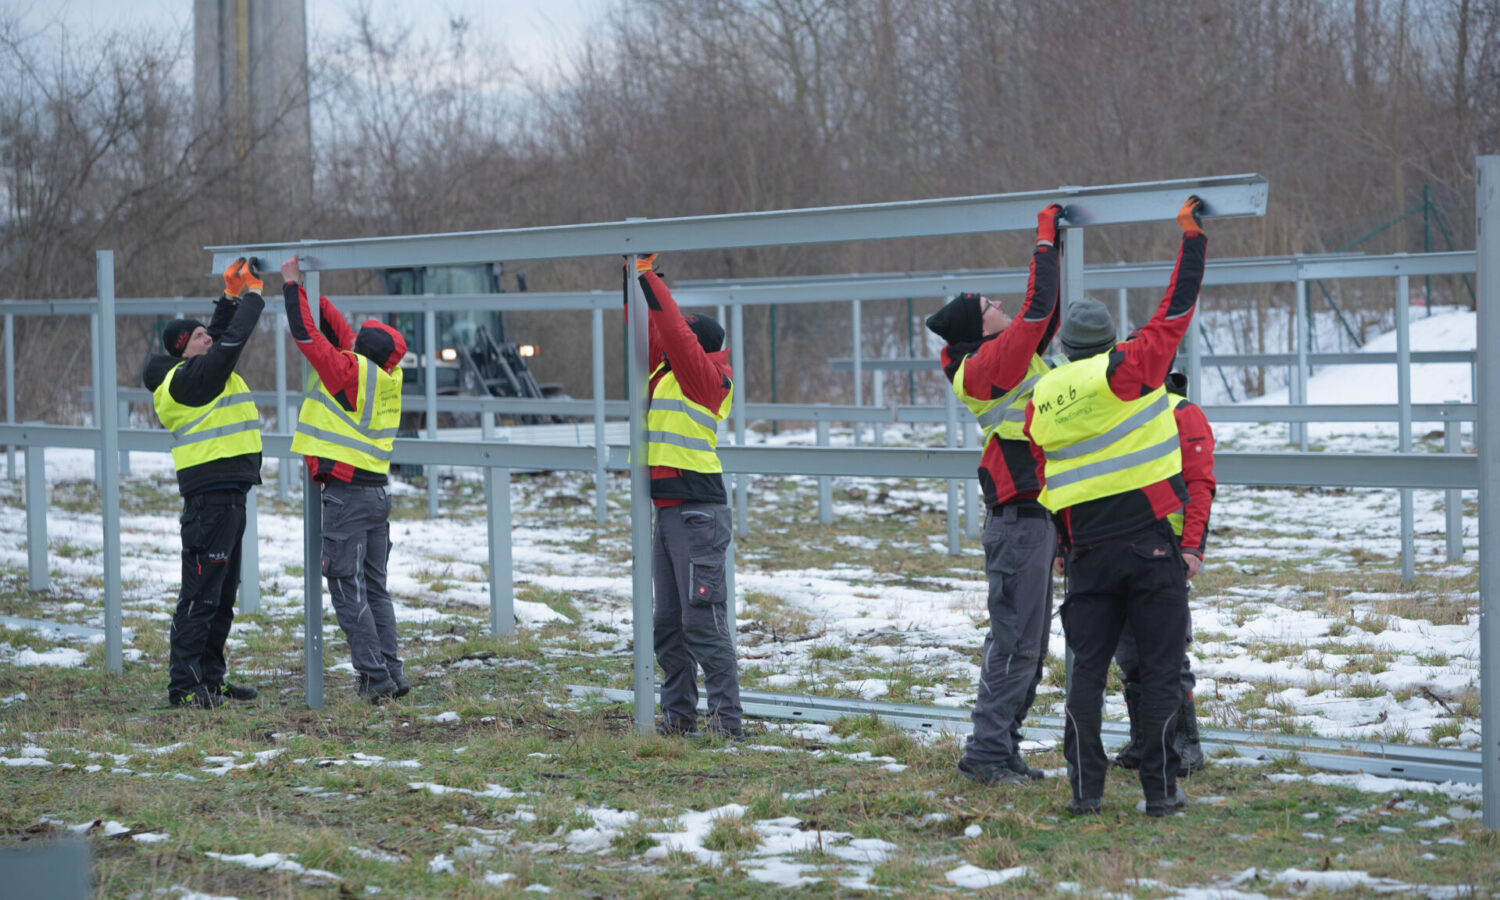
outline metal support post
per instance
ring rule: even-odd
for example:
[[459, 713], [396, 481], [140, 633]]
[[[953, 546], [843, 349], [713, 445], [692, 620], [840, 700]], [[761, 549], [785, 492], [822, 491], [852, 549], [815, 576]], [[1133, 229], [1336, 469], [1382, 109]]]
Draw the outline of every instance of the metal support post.
[[[1450, 563], [1458, 562], [1463, 556], [1463, 521], [1462, 492], [1458, 490], [1445, 491], [1445, 524], [1446, 560]], [[1450, 454], [1461, 453], [1461, 423], [1450, 417], [1444, 421], [1444, 452]], [[1460, 401], [1444, 401], [1455, 404]]]
[[[102, 420], [100, 409], [101, 405], [100, 377], [101, 335], [99, 313], [90, 315], [91, 367], [91, 419], [94, 428], [99, 428]], [[104, 472], [101, 460], [101, 451], [97, 449], [94, 453], [94, 477], [96, 485], [103, 485]]]
[[[821, 474], [817, 477], [818, 495], [818, 520], [820, 524], [832, 524], [832, 499], [831, 476]], [[825, 419], [820, 419], [815, 423], [816, 445], [821, 448], [827, 448], [830, 444], [830, 423]], [[816, 406], [827, 407], [827, 403], [820, 403]]]
[[119, 423], [117, 407], [113, 399], [117, 394], [115, 291], [113, 251], [96, 251], [98, 312], [94, 318], [98, 329], [94, 355], [99, 376], [95, 381], [95, 424], [101, 435], [101, 450], [95, 460], [100, 469], [99, 485], [102, 503], [106, 666], [109, 671], [120, 674], [123, 670], [122, 607], [119, 470]]
[[[14, 314], [7, 313], [4, 317], [4, 343], [6, 391], [5, 396], [5, 420], [8, 425], [15, 425], [15, 377]], [[16, 455], [14, 446], [7, 446], [7, 460], [8, 476], [11, 481], [16, 480]]]
[[[1128, 306], [1128, 290], [1120, 287], [1117, 291], [1116, 332], [1117, 340], [1122, 342], [1127, 339], [1130, 329]], [[1123, 259], [1118, 265], [1125, 265]]]
[[[322, 522], [321, 490], [308, 469], [303, 466], [304, 478], [304, 639], [305, 698], [309, 709], [321, 709], [324, 704], [323, 674], [322, 591], [321, 560]], [[314, 328], [320, 326], [320, 272], [314, 271], [304, 274], [304, 287], [308, 295]], [[302, 385], [310, 385], [311, 367], [304, 357], [302, 368]]]
[[258, 532], [258, 490], [253, 484], [247, 492], [245, 506], [246, 526], [241, 545], [241, 577], [239, 593], [239, 603], [242, 611], [249, 613], [260, 612]]
[[[949, 478], [946, 482], [947, 504], [947, 528], [948, 552], [956, 557], [960, 553], [959, 532], [959, 493], [958, 480]], [[951, 449], [956, 448], [958, 435], [957, 402], [955, 393], [950, 389], [946, 394], [946, 433], [945, 446]]]
[[515, 634], [513, 562], [511, 540], [511, 473], [508, 468], [488, 467], [485, 471], [485, 484], [489, 546], [490, 628], [493, 637], [505, 637]]
[[[853, 402], [855, 406], [863, 406], [862, 330], [861, 311], [861, 300], [855, 299], [852, 303], [851, 315], [852, 325]], [[853, 443], [856, 447], [861, 446], [863, 425], [858, 421], [851, 423], [853, 434]]]
[[[1296, 362], [1292, 382], [1289, 386], [1289, 395], [1293, 404], [1304, 405], [1308, 403], [1307, 383], [1309, 374], [1307, 358], [1309, 341], [1308, 302], [1308, 285], [1305, 279], [1299, 278], [1296, 283], [1294, 318], [1294, 339], [1296, 343]], [[1290, 424], [1290, 442], [1297, 444], [1302, 452], [1308, 451], [1307, 425], [1301, 421]]]
[[[123, 428], [130, 428], [130, 403], [122, 400], [118, 405], [118, 421]], [[121, 476], [130, 476], [130, 454], [128, 450], [122, 448], [119, 453], [119, 472]]]
[[[592, 342], [592, 377], [594, 428], [596, 459], [594, 475], [595, 481], [595, 504], [596, 524], [603, 526], [607, 520], [607, 506], [608, 476], [607, 471], [608, 449], [605, 424], [605, 394], [603, 310], [595, 307], [591, 314]], [[486, 422], [491, 417], [486, 415]]]
[[1500, 439], [1497, 435], [1495, 409], [1500, 393], [1500, 155], [1479, 156], [1476, 165], [1476, 280], [1478, 392], [1475, 397], [1478, 413], [1475, 443], [1479, 469], [1479, 585], [1483, 606], [1480, 623], [1481, 738], [1483, 823], [1488, 830], [1500, 830], [1500, 561], [1500, 527], [1495, 518], [1500, 511]]
[[[273, 321], [275, 364], [277, 432], [288, 436], [294, 432], [294, 425], [289, 414], [288, 394], [286, 382], [287, 366], [285, 341], [289, 329], [284, 308], [275, 310]], [[278, 498], [282, 504], [290, 504], [290, 482], [298, 469], [295, 457], [278, 458]], [[310, 303], [317, 303], [315, 296], [310, 298]]]
[[1065, 316], [1070, 305], [1084, 297], [1085, 228], [1066, 228], [1061, 264], [1061, 277], [1060, 294], [1061, 314]]
[[[27, 527], [28, 569], [28, 591], [45, 591], [49, 588], [47, 509], [48, 504], [46, 485], [44, 447], [38, 443], [26, 446], [24, 461], [25, 491]], [[42, 424], [40, 421], [27, 424]]]
[[[1396, 281], [1397, 379], [1398, 407], [1398, 451], [1405, 454], [1412, 452], [1411, 362], [1410, 335], [1409, 282], [1408, 276], [1399, 276]], [[1409, 585], [1414, 579], [1414, 501], [1412, 488], [1401, 488], [1399, 492], [1400, 502], [1400, 561], [1402, 584]]]
[[[430, 308], [424, 312], [424, 362], [427, 436], [429, 440], [436, 440], [437, 432], [436, 358], [437, 350], [435, 311]], [[427, 515], [431, 520], [438, 517], [438, 467], [434, 464], [427, 466]], [[431, 297], [430, 293], [425, 296]]]
[[[634, 710], [636, 730], [643, 735], [653, 732], [654, 637], [653, 630], [652, 557], [652, 515], [647, 454], [646, 418], [648, 402], [648, 358], [649, 346], [648, 313], [636, 279], [628, 278], [626, 287], [629, 297], [627, 308], [627, 340], [628, 344], [631, 456], [632, 616]], [[635, 256], [626, 256], [627, 271], [633, 271]]]
[[[872, 375], [872, 403], [875, 408], [881, 409], [885, 407], [883, 387], [887, 372], [877, 371]], [[872, 423], [873, 443], [877, 446], [883, 446], [883, 423], [878, 421]]]
[[[745, 354], [743, 305], [737, 304], [732, 308], [731, 347], [731, 364], [735, 373], [732, 411], [735, 447], [744, 447], [746, 443], [745, 405], [748, 401], [747, 393], [748, 379], [748, 361]], [[749, 534], [748, 505], [748, 487], [750, 475], [742, 473], [734, 475], [735, 535]]]
[[[965, 511], [965, 536], [971, 539], [979, 539], [984, 516], [984, 509], [981, 489], [977, 478], [964, 479]], [[983, 449], [981, 443], [982, 437], [977, 420], [969, 418], [965, 421], [960, 432], [963, 439], [963, 446], [978, 448], [982, 455]], [[976, 454], [976, 462], [980, 454]]]

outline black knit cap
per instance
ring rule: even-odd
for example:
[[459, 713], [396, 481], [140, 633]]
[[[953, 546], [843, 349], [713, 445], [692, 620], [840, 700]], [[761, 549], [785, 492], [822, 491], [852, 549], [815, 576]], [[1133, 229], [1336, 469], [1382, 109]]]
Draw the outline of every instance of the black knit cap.
[[976, 342], [983, 338], [983, 312], [981, 306], [981, 294], [966, 292], [956, 296], [926, 320], [926, 327], [949, 344]]
[[195, 330], [200, 327], [205, 327], [202, 322], [194, 319], [174, 319], [165, 326], [162, 333], [163, 346], [167, 353], [180, 359]]
[[683, 317], [697, 337], [701, 347], [708, 353], [713, 353], [722, 349], [725, 332], [723, 328], [716, 320], [711, 317], [699, 314], [688, 314]]

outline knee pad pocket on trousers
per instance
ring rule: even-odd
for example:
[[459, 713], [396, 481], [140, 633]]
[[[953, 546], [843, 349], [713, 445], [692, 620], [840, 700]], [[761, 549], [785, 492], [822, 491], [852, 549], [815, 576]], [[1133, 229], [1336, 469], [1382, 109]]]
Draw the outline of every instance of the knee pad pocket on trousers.
[[180, 517], [182, 547], [186, 550], [203, 550], [211, 545], [213, 536], [225, 512], [225, 507], [211, 506], [202, 506], [183, 511]]
[[356, 543], [350, 540], [350, 534], [342, 532], [325, 532], [322, 539], [321, 571], [324, 576], [336, 578], [350, 577], [356, 574], [357, 564]]
[[707, 607], [725, 603], [727, 596], [725, 577], [725, 562], [722, 554], [704, 554], [690, 558], [690, 579], [688, 603], [696, 607]]

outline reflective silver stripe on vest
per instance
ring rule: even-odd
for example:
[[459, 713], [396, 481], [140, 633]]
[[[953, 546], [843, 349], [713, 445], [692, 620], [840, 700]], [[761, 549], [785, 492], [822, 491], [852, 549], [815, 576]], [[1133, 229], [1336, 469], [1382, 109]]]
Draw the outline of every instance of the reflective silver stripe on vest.
[[1104, 433], [1063, 448], [1044, 451], [1047, 461], [1061, 461], [1079, 458], [1106, 448], [1169, 409], [1167, 396], [1163, 394], [1149, 405], [1135, 412], [1122, 422]]
[[713, 453], [715, 449], [713, 444], [704, 439], [694, 438], [663, 431], [650, 431], [647, 436], [649, 443], [675, 445], [688, 449]]
[[387, 461], [392, 457], [392, 451], [383, 449], [371, 444], [352, 438], [299, 423], [295, 432], [329, 443], [349, 448], [366, 454], [374, 458]]
[[1179, 448], [1179, 439], [1175, 434], [1155, 445], [1114, 458], [1105, 459], [1060, 473], [1047, 473], [1045, 480], [1049, 489], [1057, 489], [1089, 479], [1118, 472], [1166, 457]]
[[220, 395], [208, 408], [205, 412], [196, 419], [172, 431], [174, 438], [180, 439], [209, 416], [217, 411], [239, 403], [252, 403], [252, 396], [247, 391], [233, 394]]
[[711, 415], [689, 405], [683, 401], [675, 399], [652, 399], [650, 403], [650, 411], [677, 412], [684, 413], [697, 424], [712, 431], [717, 431], [718, 420]]
[[[371, 429], [367, 427], [362, 427], [348, 415], [348, 411], [343, 409], [329, 394], [321, 390], [311, 396], [337, 415], [350, 426], [373, 440], [397, 437], [400, 427], [394, 427], [383, 429]], [[367, 415], [370, 409], [366, 408]]]
[[1042, 372], [1028, 378], [998, 399], [997, 405], [977, 417], [980, 427], [986, 430], [998, 426], [1005, 421], [1024, 421], [1024, 409], [1012, 409], [1011, 405], [1021, 396], [1032, 391], [1035, 385], [1048, 372]]
[[259, 420], [256, 419], [213, 428], [179, 437], [174, 434], [174, 445], [183, 446], [233, 434], [251, 431], [258, 431], [260, 425]]
[[369, 434], [375, 402], [375, 396], [377, 377], [375, 363], [366, 359], [363, 363], [366, 371], [366, 375], [363, 395], [365, 403], [365, 407], [359, 427], [359, 431]]

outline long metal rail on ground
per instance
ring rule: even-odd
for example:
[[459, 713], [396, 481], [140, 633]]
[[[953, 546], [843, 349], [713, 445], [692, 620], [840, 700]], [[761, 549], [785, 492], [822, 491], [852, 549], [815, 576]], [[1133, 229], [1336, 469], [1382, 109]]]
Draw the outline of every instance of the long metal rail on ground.
[[[1478, 784], [1482, 781], [1481, 754], [1475, 751], [1379, 742], [1271, 734], [1225, 729], [1199, 729], [1206, 755], [1228, 749], [1247, 759], [1274, 759], [1295, 758], [1298, 762], [1324, 771], [1367, 774], [1428, 782]], [[741, 691], [741, 704], [746, 715], [770, 719], [824, 723], [847, 717], [878, 716], [882, 721], [911, 731], [963, 735], [972, 731], [969, 708], [952, 708], [827, 698], [756, 691]], [[1027, 739], [1062, 741], [1063, 719], [1054, 716], [1029, 716], [1025, 730]], [[569, 684], [570, 695], [622, 703], [634, 703], [634, 691]], [[1106, 720], [1101, 727], [1107, 745], [1119, 746], [1128, 739], [1128, 724]], [[706, 712], [706, 701], [700, 699], [700, 709]]]

